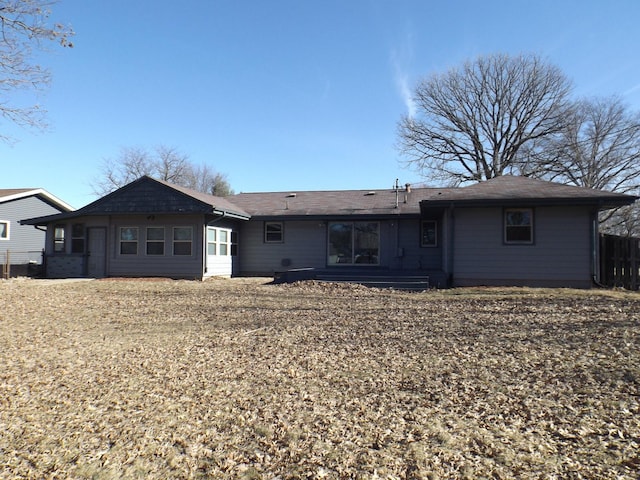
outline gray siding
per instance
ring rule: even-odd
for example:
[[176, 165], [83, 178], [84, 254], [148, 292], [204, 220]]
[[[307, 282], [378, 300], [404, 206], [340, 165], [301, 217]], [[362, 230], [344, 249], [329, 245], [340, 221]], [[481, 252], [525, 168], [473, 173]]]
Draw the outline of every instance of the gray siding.
[[37, 196], [31, 196], [7, 202], [0, 203], [0, 220], [10, 221], [10, 240], [0, 240], [0, 262], [4, 261], [7, 249], [11, 251], [11, 264], [23, 264], [33, 261], [40, 263], [42, 259], [42, 251], [45, 246], [45, 232], [30, 225], [20, 225], [18, 221], [26, 219], [60, 213], [60, 210], [52, 206]]
[[539, 207], [534, 209], [534, 245], [507, 245], [503, 243], [503, 208], [456, 209], [454, 214], [453, 285], [522, 285], [545, 286], [589, 287], [591, 283], [591, 214], [589, 208], [571, 207]]
[[[192, 215], [152, 216], [134, 215], [132, 216], [118, 216], [80, 217], [65, 222], [67, 243], [65, 254], [53, 254], [53, 225], [49, 225], [47, 240], [47, 276], [52, 277], [80, 276], [86, 274], [85, 256], [71, 253], [71, 225], [77, 223], [82, 223], [87, 227], [105, 227], [107, 232], [106, 259], [106, 276], [157, 276], [177, 278], [202, 279], [204, 274], [203, 251], [204, 224], [202, 215]], [[193, 232], [192, 254], [188, 256], [172, 256], [172, 230], [173, 226], [192, 226]], [[165, 226], [165, 255], [146, 255], [146, 227]], [[121, 255], [119, 249], [119, 229], [126, 226], [139, 228], [138, 251], [137, 255]]]
[[[284, 221], [284, 243], [264, 243], [264, 221], [252, 220], [242, 225], [239, 243], [239, 275], [256, 275], [271, 276], [274, 272], [302, 268], [327, 268], [327, 221]], [[420, 222], [417, 218], [410, 220], [380, 220], [380, 267], [384, 268], [414, 270], [442, 270], [442, 254], [441, 241], [437, 247], [425, 248], [420, 247]], [[362, 265], [357, 268], [367, 269], [372, 266]], [[332, 268], [342, 268], [340, 265]]]
[[327, 240], [326, 222], [318, 221], [290, 221], [284, 222], [284, 243], [265, 243], [263, 234], [264, 222], [257, 220], [252, 220], [242, 225], [239, 241], [239, 258], [240, 274], [245, 275], [254, 275], [269, 276], [278, 271], [297, 268], [324, 268], [326, 264]]

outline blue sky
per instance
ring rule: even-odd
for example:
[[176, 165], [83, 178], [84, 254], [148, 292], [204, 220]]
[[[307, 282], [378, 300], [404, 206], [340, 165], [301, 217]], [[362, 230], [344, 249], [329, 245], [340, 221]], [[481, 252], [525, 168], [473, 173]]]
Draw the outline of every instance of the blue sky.
[[42, 187], [78, 209], [95, 199], [90, 186], [104, 158], [116, 158], [122, 147], [153, 147], [161, 144], [178, 148], [196, 163], [207, 163], [227, 176], [235, 192], [390, 188], [398, 177], [400, 183], [421, 183], [420, 175], [404, 167], [395, 146], [398, 120], [411, 108], [406, 95], [421, 77], [457, 66], [480, 55], [496, 53], [536, 53], [561, 68], [574, 83], [576, 96], [620, 95], [633, 110], [640, 110], [640, 3], [636, 0], [437, 1], [427, 0], [182, 0], [61, 0], [53, 9], [52, 19], [71, 25], [76, 33], [73, 49], [52, 48], [40, 61], [52, 71], [53, 81], [46, 93], [32, 97], [49, 111], [50, 128], [43, 132], [23, 129], [1, 121], [0, 130], [16, 139], [13, 144], [0, 144], [0, 188]]

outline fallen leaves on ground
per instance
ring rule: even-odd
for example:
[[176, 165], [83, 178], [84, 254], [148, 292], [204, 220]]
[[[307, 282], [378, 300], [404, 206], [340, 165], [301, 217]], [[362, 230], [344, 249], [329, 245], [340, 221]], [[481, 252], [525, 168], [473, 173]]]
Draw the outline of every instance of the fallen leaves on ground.
[[267, 285], [263, 279], [188, 281], [132, 281], [122, 279], [76, 283], [0, 281], [0, 477], [17, 478], [239, 478], [256, 479], [333, 478], [447, 479], [565, 478], [636, 479], [640, 470], [640, 299], [635, 293], [561, 290], [483, 289], [411, 293], [344, 284], [305, 282], [288, 285]]

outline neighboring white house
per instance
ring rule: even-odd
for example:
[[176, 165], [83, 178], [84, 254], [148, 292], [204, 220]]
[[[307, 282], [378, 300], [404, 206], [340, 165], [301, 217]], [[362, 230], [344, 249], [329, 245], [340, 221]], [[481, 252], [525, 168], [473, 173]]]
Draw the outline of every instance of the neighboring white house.
[[46, 234], [44, 229], [34, 229], [31, 225], [20, 225], [20, 219], [72, 211], [73, 207], [41, 188], [23, 188], [21, 189], [0, 189], [0, 263], [2, 267], [0, 271], [2, 277], [22, 275], [35, 272], [42, 263]]

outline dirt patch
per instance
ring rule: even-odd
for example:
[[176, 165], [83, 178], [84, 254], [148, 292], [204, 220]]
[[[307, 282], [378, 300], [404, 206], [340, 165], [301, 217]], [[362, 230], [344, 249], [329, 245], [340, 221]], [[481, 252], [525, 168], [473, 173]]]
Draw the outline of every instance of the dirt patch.
[[573, 478], [636, 479], [640, 464], [640, 296], [626, 292], [518, 289], [484, 289], [415, 293], [371, 289], [355, 285], [306, 282], [290, 285], [266, 285], [263, 279], [153, 282], [124, 280], [45, 285], [35, 282], [0, 282], [0, 476], [12, 478], [368, 478]]

